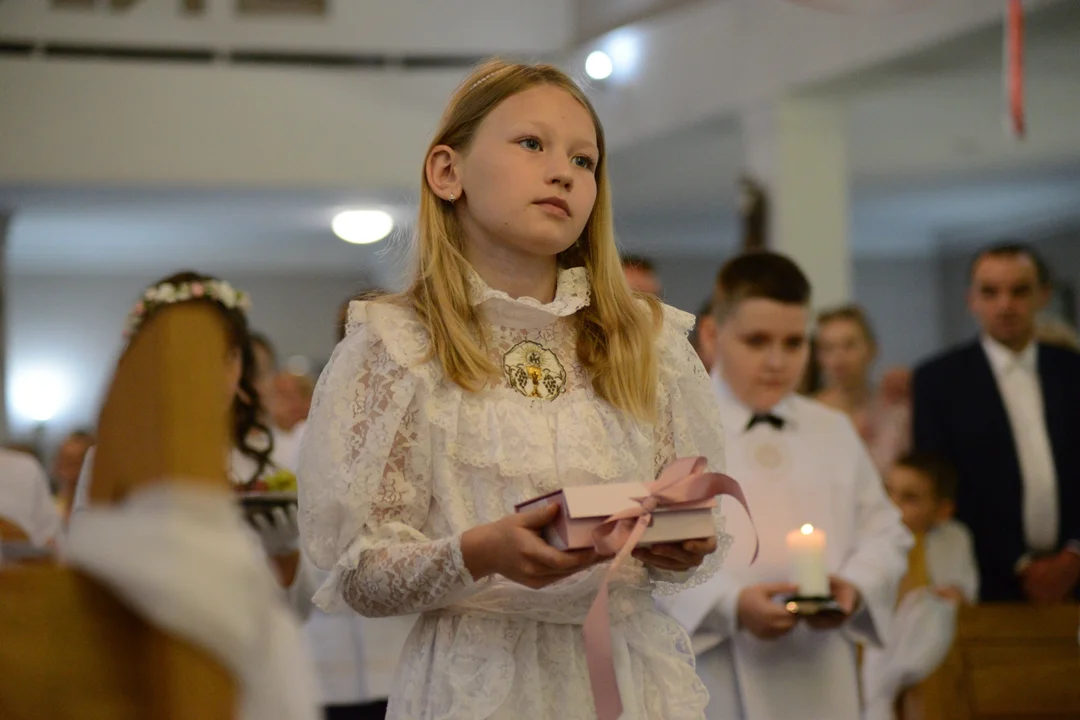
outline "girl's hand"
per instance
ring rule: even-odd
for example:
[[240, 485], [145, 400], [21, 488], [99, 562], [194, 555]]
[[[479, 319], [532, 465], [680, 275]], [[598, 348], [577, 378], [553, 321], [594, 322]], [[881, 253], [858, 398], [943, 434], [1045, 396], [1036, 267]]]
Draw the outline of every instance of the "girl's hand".
[[716, 551], [717, 547], [717, 539], [713, 537], [702, 540], [690, 540], [679, 543], [666, 543], [656, 544], [649, 547], [635, 549], [632, 553], [634, 557], [648, 566], [661, 570], [669, 571], [682, 572], [697, 568], [703, 561], [706, 556]]
[[476, 581], [494, 573], [533, 589], [542, 588], [572, 575], [603, 560], [594, 550], [564, 552], [553, 548], [540, 537], [539, 531], [553, 521], [559, 512], [559, 505], [549, 505], [542, 508], [509, 515], [496, 522], [476, 527], [465, 532], [461, 540], [462, 555], [467, 568]]

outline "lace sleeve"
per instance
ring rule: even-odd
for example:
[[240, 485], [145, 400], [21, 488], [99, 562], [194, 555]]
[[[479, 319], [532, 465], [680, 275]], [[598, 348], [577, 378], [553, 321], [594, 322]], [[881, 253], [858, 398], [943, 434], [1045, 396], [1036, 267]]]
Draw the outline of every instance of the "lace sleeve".
[[[660, 413], [655, 432], [654, 475], [658, 475], [673, 459], [690, 456], [705, 456], [710, 470], [723, 472], [726, 466], [723, 433], [718, 406], [712, 386], [701, 362], [687, 338], [694, 317], [687, 313], [664, 306], [664, 326], [659, 337], [660, 385]], [[732, 542], [732, 538], [724, 532], [725, 525], [721, 500], [714, 516], [719, 548], [696, 570], [684, 573], [649, 569], [660, 594], [672, 594], [704, 582], [718, 570]]]
[[316, 566], [331, 573], [313, 599], [325, 611], [341, 611], [348, 607], [371, 617], [413, 613], [451, 602], [474, 584], [461, 558], [460, 535], [430, 540], [423, 533], [431, 503], [431, 455], [427, 424], [420, 411], [420, 380], [408, 367], [414, 356], [382, 335], [405, 331], [400, 324], [384, 333], [366, 320], [365, 303], [353, 307], [349, 336], [339, 345], [319, 380], [300, 456], [299, 489], [301, 532], [304, 546]]

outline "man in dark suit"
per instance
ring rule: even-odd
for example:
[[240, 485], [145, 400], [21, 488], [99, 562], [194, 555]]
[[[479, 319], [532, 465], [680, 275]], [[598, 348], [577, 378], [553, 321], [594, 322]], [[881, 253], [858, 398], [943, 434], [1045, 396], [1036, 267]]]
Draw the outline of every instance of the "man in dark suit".
[[1028, 601], [1045, 605], [1080, 595], [1080, 354], [1034, 341], [1036, 315], [1049, 301], [1050, 283], [1046, 266], [1031, 248], [1020, 244], [1000, 244], [981, 251], [971, 265], [968, 305], [983, 330], [980, 338], [930, 360], [917, 369], [914, 376], [914, 443], [917, 449], [939, 453], [953, 463], [959, 477], [956, 515], [972, 529], [981, 578], [982, 601]]

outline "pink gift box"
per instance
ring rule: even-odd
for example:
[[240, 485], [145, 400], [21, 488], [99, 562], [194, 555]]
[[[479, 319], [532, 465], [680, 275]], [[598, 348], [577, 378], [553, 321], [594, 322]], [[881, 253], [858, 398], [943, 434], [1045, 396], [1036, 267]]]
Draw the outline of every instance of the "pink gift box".
[[[542, 535], [546, 542], [560, 550], [579, 550], [593, 547], [593, 530], [613, 514], [641, 506], [634, 498], [646, 498], [651, 493], [645, 483], [630, 482], [569, 487], [519, 504], [515, 509], [520, 512], [554, 504], [560, 505], [560, 511], [553, 523], [544, 528]], [[652, 521], [642, 536], [639, 546], [713, 537], [716, 533], [712, 510], [718, 505], [714, 497], [703, 500], [657, 507], [652, 513]]]

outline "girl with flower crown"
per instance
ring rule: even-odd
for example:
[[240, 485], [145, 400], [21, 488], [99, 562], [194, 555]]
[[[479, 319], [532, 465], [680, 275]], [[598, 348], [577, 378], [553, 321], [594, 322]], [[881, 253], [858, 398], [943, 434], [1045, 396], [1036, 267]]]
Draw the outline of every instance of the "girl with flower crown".
[[[270, 458], [273, 448], [273, 436], [263, 421], [262, 403], [254, 383], [256, 371], [255, 358], [250, 339], [246, 314], [250, 306], [250, 297], [221, 279], [191, 271], [184, 271], [159, 280], [146, 289], [129, 314], [125, 326], [124, 335], [129, 341], [153, 314], [161, 308], [175, 303], [201, 301], [216, 307], [227, 321], [229, 354], [224, 360], [227, 367], [227, 385], [224, 390], [232, 399], [232, 436], [228, 447], [230, 479], [236, 486], [251, 486], [273, 470]], [[262, 514], [255, 517], [255, 524], [264, 548], [273, 562], [282, 585], [288, 588], [293, 605], [304, 615], [310, 607], [311, 571], [301, 571], [296, 510], [277, 508], [270, 515]], [[87, 505], [94, 455], [92, 447], [87, 453], [74, 496], [72, 522], [77, 521], [77, 512]]]
[[[304, 548], [317, 565], [331, 574], [314, 599], [324, 610], [354, 610], [370, 617], [422, 612], [403, 652], [387, 717], [397, 719], [596, 718], [581, 627], [607, 569], [596, 552], [562, 552], [543, 542], [538, 531], [553, 520], [557, 507], [515, 514], [514, 505], [569, 485], [652, 480], [676, 457], [706, 456], [715, 470], [724, 463], [719, 414], [703, 369], [686, 337], [694, 318], [649, 298], [632, 296], [622, 273], [613, 234], [602, 126], [584, 93], [556, 68], [493, 62], [479, 68], [455, 93], [427, 152], [421, 186], [415, 272], [410, 287], [400, 295], [352, 304], [347, 334], [320, 377], [300, 459], [300, 514]], [[652, 594], [675, 592], [712, 574], [727, 539], [718, 528], [715, 538], [634, 550], [635, 561], [619, 568], [610, 595], [613, 658], [624, 718], [676, 720], [703, 717], [708, 695], [696, 675], [689, 640], [679, 625], [656, 610]]]

